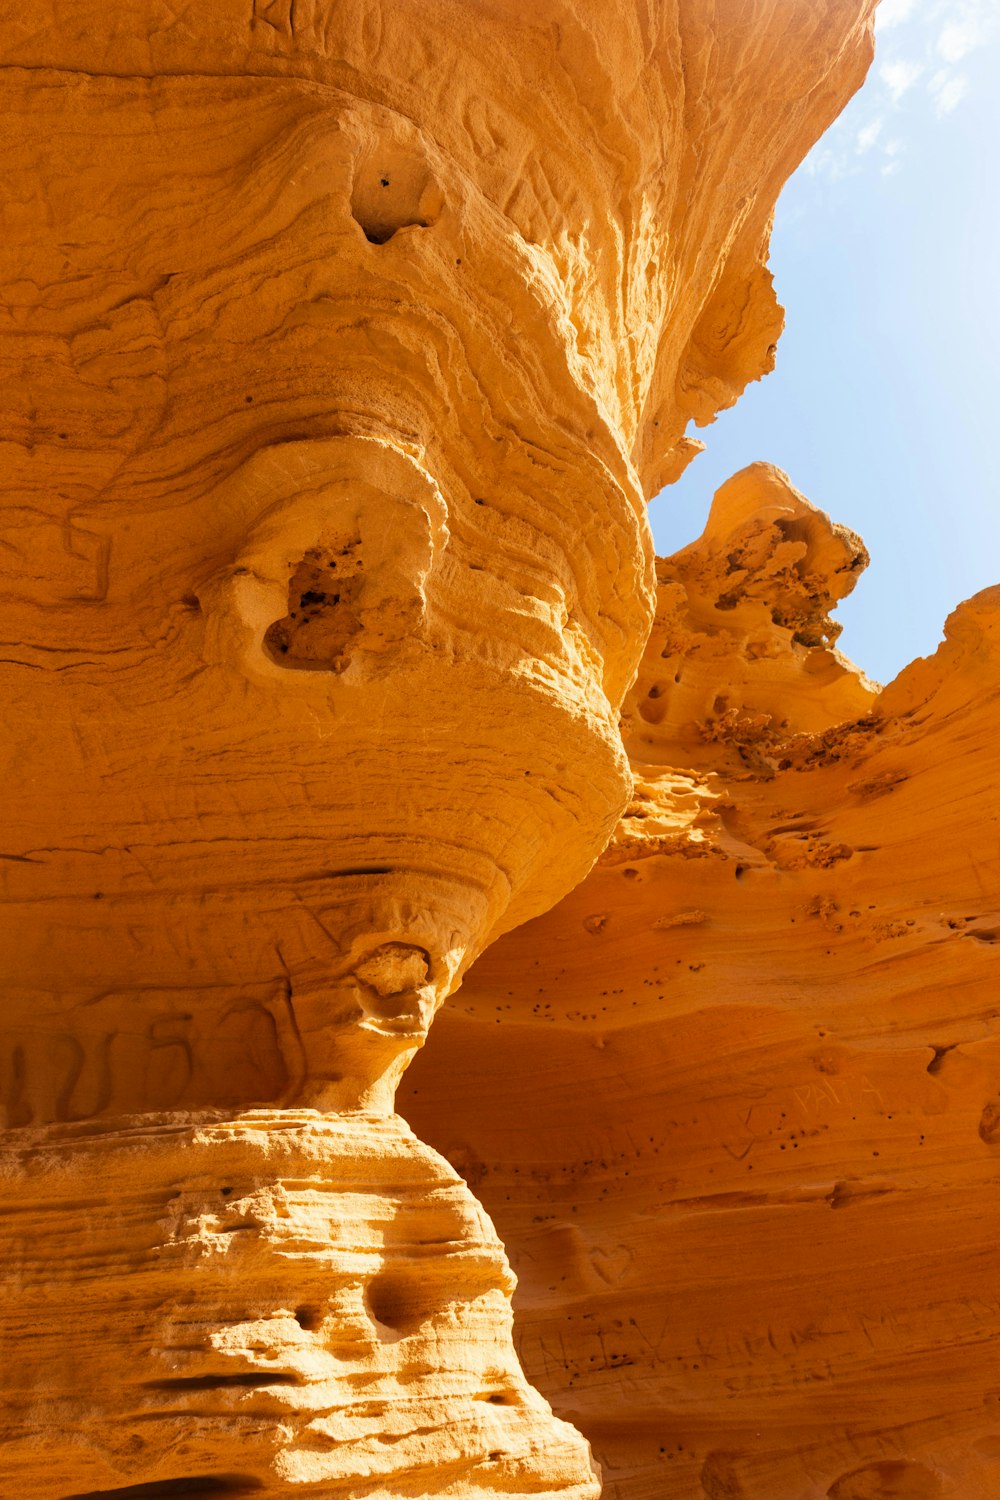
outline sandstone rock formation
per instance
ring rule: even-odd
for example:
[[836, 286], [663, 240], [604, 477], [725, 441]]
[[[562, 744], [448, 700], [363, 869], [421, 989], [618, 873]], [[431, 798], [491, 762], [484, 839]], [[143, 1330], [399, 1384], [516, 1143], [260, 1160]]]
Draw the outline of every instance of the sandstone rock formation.
[[1000, 1009], [997, 1002], [1000, 655], [1000, 587], [975, 597], [950, 616], [943, 645], [880, 692], [837, 654], [828, 609], [852, 587], [867, 559], [859, 539], [810, 506], [777, 470], [758, 464], [719, 491], [702, 539], [658, 565], [657, 621], [624, 717], [637, 791], [612, 844], [588, 878], [553, 911], [508, 935], [477, 963], [400, 1092], [400, 1109], [462, 1172], [492, 1216], [520, 1280], [514, 1308], [526, 1374], [592, 1442], [611, 1500], [988, 1500], [1000, 1492], [996, 1367], [1000, 1312], [994, 1293], [1000, 1133]]
[[[723, 1092], [770, 1066], [783, 1089], [813, 1055], [799, 990], [838, 988], [830, 1048], [868, 1081], [868, 1056], [928, 1046], [929, 1009], [887, 1026], [868, 958], [877, 939], [930, 973], [882, 888], [901, 858], [925, 892], [903, 781], [925, 691], [940, 744], [976, 742], [963, 653], [989, 661], [987, 605], [960, 615], [948, 664], [921, 669], [878, 698], [836, 654], [826, 610], [856, 576], [861, 544], [831, 529], [770, 470], [743, 477], [724, 492], [708, 540], [657, 580], [643, 503], [697, 451], [688, 435], [770, 368], [782, 319], [765, 265], [770, 217], [780, 185], [860, 82], [871, 55], [871, 0], [639, 3], [232, 0], [177, 7], [154, 0], [0, 0], [5, 227], [0, 244], [4, 818], [0, 911], [3, 1294], [0, 1304], [0, 1426], [7, 1490], [27, 1500], [223, 1493], [593, 1499], [600, 1491], [582, 1426], [621, 1496], [683, 1491], [688, 1468], [661, 1437], [664, 1292], [678, 1337], [710, 1326], [676, 1268], [685, 1251], [657, 1178], [607, 1225], [623, 1131], [622, 1087], [655, 1112], [666, 1051], [700, 1098], [697, 1057], [715, 1059]], [[713, 1498], [746, 1482], [738, 1426], [714, 1418], [697, 1382], [699, 1485]], [[444, 1001], [493, 940], [406, 1096], [418, 1133], [446, 1148], [451, 1168], [393, 1113], [394, 1091]], [[602, 1291], [629, 1310], [653, 1354], [638, 1395], [614, 1371], [631, 1346], [605, 1333]], [[510, 1338], [510, 1278], [501, 1246], [454, 1171], [483, 1196], [523, 1269], [521, 1375]], [[685, 1104], [669, 1149], [693, 1219], [722, 1164], [680, 1152]], [[773, 1483], [811, 1464], [809, 1417], [790, 1400]], [[850, 1500], [871, 1464], [847, 1413], [834, 1494]], [[840, 1139], [832, 1196], [862, 1197], [869, 1181]], [[840, 915], [860, 867], [879, 885], [876, 917]], [[755, 1423], [766, 1395], [733, 1355], [726, 1368]], [[907, 809], [878, 862], [868, 808]], [[528, 1196], [496, 1191], [506, 1172], [530, 1185], [535, 1151], [558, 1163]], [[560, 992], [555, 1026], [524, 977], [542, 971]], [[724, 1259], [716, 1253], [701, 1300], [725, 1306]], [[960, 952], [972, 965], [992, 920], [978, 915]], [[583, 1317], [605, 1334], [603, 1363], [578, 1337]], [[584, 1079], [587, 1125], [566, 1141]], [[619, 727], [656, 608], [655, 638]], [[790, 955], [776, 996], [768, 952]], [[782, 914], [809, 938], [788, 948]]]
[[398, 1116], [260, 1110], [219, 1118], [143, 1115], [97, 1133], [88, 1123], [22, 1131], [3, 1148], [3, 1182], [17, 1211], [5, 1213], [0, 1245], [6, 1266], [23, 1259], [25, 1238], [48, 1248], [34, 1274], [9, 1283], [4, 1314], [17, 1358], [5, 1369], [5, 1494], [135, 1494], [134, 1487], [108, 1489], [109, 1476], [142, 1472], [166, 1477], [138, 1494], [307, 1494], [369, 1496], [541, 1494], [574, 1500], [596, 1493], [574, 1430], [556, 1421], [519, 1369], [510, 1341], [510, 1273], [501, 1244], [467, 1188], [438, 1156], [415, 1140]]

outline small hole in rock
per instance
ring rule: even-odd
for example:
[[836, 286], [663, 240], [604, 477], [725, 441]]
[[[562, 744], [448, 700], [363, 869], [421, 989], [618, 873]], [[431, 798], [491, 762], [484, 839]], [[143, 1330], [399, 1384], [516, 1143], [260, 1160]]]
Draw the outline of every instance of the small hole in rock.
[[322, 1317], [318, 1309], [306, 1307], [300, 1307], [295, 1312], [294, 1317], [299, 1326], [306, 1331], [315, 1331], [320, 1325]]
[[955, 1044], [939, 1045], [932, 1044], [934, 1055], [927, 1065], [926, 1071], [933, 1076], [942, 1070], [947, 1054], [959, 1044]]
[[376, 1322], [397, 1334], [406, 1335], [443, 1311], [449, 1300], [439, 1288], [415, 1268], [411, 1270], [395, 1267], [383, 1271], [372, 1279], [366, 1290], [365, 1299], [369, 1313]]
[[[337, 543], [311, 548], [294, 567], [289, 585], [289, 614], [269, 627], [264, 636], [264, 649], [275, 661], [279, 656], [289, 658], [284, 664], [298, 669], [340, 671], [346, 665], [354, 639], [362, 627], [356, 607], [360, 601], [364, 582], [360, 538], [354, 538], [339, 549], [340, 564], [330, 555]], [[330, 569], [338, 569], [336, 592], [330, 591]]]
[[378, 147], [378, 158], [366, 152], [357, 163], [350, 210], [370, 243], [380, 245], [387, 243], [399, 230], [414, 227], [427, 228], [437, 220], [443, 207], [443, 196], [421, 151], [407, 145], [384, 142]]

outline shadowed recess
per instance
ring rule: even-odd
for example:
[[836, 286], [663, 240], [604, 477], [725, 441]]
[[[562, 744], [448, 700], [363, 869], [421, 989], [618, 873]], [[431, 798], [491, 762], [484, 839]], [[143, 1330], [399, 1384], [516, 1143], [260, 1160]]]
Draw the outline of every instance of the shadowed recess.
[[251, 1476], [229, 1475], [212, 1476], [191, 1476], [145, 1483], [112, 1489], [104, 1489], [67, 1495], [63, 1500], [116, 1500], [173, 1500], [173, 1497], [184, 1495], [223, 1494], [238, 1495], [261, 1491], [263, 1484]]

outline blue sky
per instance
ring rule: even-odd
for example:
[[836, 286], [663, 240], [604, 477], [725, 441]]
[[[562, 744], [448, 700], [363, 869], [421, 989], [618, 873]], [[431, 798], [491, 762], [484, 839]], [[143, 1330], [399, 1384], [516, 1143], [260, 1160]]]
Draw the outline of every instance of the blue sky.
[[652, 501], [650, 513], [658, 552], [667, 554], [700, 534], [713, 491], [732, 473], [757, 458], [776, 463], [809, 499], [862, 534], [872, 556], [871, 566], [836, 616], [846, 625], [839, 646], [875, 679], [888, 682], [909, 660], [936, 649], [945, 617], [958, 601], [1000, 580], [1000, 408], [997, 367], [1000, 356], [1000, 0], [884, 0], [879, 12], [877, 57], [865, 85], [786, 187], [777, 208], [770, 263], [787, 317], [774, 374], [749, 387], [736, 407], [696, 434], [707, 446], [680, 481]]

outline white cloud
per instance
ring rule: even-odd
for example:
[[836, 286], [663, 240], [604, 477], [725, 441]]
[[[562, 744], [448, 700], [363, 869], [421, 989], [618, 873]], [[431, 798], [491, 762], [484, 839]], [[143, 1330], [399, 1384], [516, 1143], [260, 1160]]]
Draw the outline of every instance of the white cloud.
[[903, 59], [883, 63], [879, 74], [889, 90], [893, 103], [898, 102], [902, 97], [919, 79], [923, 72], [922, 64]]
[[959, 62], [982, 44], [985, 39], [984, 29], [977, 14], [972, 11], [959, 19], [950, 20], [943, 28], [938, 38], [937, 49], [942, 58], [949, 63]]
[[860, 154], [864, 154], [874, 146], [881, 132], [884, 121], [881, 116], [874, 119], [858, 130], [855, 143], [856, 151]]
[[882, 176], [887, 177], [893, 175], [900, 170], [901, 162], [901, 157], [905, 149], [903, 141], [898, 138], [893, 138], [884, 142], [881, 149], [882, 163], [880, 170]]
[[876, 13], [876, 28], [877, 32], [885, 31], [905, 22], [911, 17], [914, 7], [915, 0], [882, 0]]
[[834, 129], [806, 160], [805, 171], [815, 178], [832, 184], [867, 171], [889, 177], [899, 171], [906, 157], [906, 141], [911, 131], [921, 132], [930, 121], [948, 118], [974, 89], [983, 85], [984, 68], [964, 62], [987, 47], [994, 47], [1000, 34], [1000, 0], [880, 0], [876, 12], [876, 30], [880, 38], [875, 69], [865, 90], [867, 106], [855, 123]]
[[932, 79], [929, 87], [934, 99], [936, 113], [940, 119], [952, 112], [966, 95], [968, 91], [968, 79], [962, 75], [951, 74], [943, 70]]
[[815, 148], [805, 160], [804, 169], [808, 175], [832, 182], [838, 182], [857, 171], [857, 167], [852, 167], [844, 151], [825, 146], [817, 150]]

